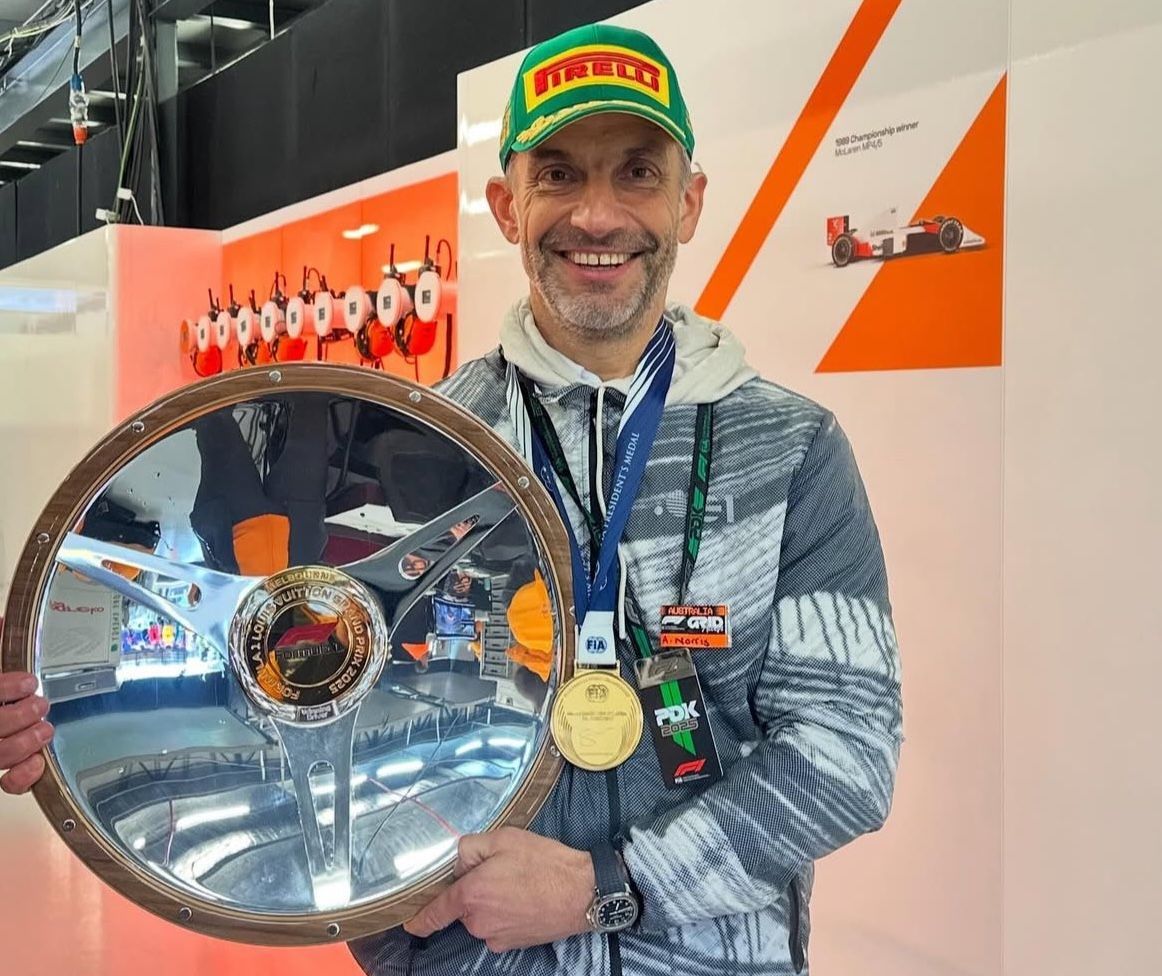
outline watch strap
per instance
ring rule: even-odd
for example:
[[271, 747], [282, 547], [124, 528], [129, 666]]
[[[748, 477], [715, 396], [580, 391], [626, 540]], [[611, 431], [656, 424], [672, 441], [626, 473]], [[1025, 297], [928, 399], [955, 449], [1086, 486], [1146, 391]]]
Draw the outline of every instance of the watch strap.
[[629, 888], [624, 868], [618, 853], [611, 843], [603, 843], [594, 847], [590, 852], [594, 868], [597, 894], [601, 897], [627, 892]]

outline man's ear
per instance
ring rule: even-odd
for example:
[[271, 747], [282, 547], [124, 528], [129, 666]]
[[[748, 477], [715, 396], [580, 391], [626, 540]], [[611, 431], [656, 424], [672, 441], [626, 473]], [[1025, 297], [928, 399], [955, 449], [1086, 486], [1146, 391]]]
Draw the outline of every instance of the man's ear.
[[691, 174], [690, 182], [683, 193], [680, 203], [680, 215], [678, 233], [678, 239], [681, 244], [687, 244], [693, 237], [702, 211], [704, 195], [708, 180], [706, 175], [699, 170]]
[[515, 244], [519, 243], [519, 228], [514, 205], [514, 196], [507, 180], [501, 177], [493, 177], [488, 182], [486, 188], [486, 198], [495, 220], [501, 232], [510, 243]]

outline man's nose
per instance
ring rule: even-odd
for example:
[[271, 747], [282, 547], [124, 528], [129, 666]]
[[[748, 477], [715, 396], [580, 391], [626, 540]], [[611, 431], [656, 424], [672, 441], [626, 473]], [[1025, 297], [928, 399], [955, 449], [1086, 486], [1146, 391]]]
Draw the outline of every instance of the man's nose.
[[600, 239], [619, 229], [623, 226], [621, 211], [614, 188], [609, 181], [601, 179], [591, 179], [585, 181], [579, 201], [573, 211], [571, 221], [573, 225], [591, 237]]

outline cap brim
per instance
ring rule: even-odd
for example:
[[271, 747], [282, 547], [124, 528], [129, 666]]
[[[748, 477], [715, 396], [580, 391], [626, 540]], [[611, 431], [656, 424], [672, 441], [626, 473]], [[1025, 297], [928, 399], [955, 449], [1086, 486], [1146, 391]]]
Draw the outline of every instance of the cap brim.
[[673, 138], [686, 151], [686, 135], [668, 116], [649, 107], [629, 100], [603, 99], [568, 107], [560, 111], [553, 122], [538, 129], [535, 134], [523, 140], [518, 137], [512, 143], [510, 152], [526, 152], [539, 145], [566, 127], [584, 118], [599, 114], [615, 113], [634, 115], [655, 124]]

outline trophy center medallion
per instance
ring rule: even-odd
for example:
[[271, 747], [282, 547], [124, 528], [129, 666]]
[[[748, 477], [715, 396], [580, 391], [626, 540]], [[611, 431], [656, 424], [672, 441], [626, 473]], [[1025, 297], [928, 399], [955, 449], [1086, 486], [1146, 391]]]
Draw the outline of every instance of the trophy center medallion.
[[232, 630], [232, 653], [244, 688], [259, 707], [285, 713], [289, 707], [298, 721], [318, 721], [338, 715], [338, 702], [363, 697], [377, 678], [385, 657], [379, 650], [381, 627], [376, 626], [380, 615], [365, 587], [331, 567], [310, 566], [284, 570], [266, 579], [244, 602]]

